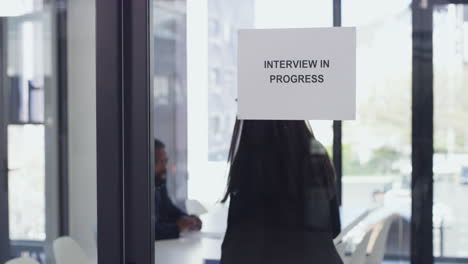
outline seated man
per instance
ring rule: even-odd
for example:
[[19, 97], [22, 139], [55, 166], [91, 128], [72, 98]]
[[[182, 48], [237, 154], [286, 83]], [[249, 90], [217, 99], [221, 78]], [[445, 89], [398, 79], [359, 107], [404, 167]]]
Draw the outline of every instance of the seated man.
[[155, 198], [156, 230], [155, 236], [157, 240], [178, 238], [181, 231], [193, 231], [201, 229], [202, 223], [198, 217], [193, 215], [188, 215], [173, 204], [168, 195], [166, 185], [168, 159], [164, 144], [155, 138], [155, 181], [156, 185]]

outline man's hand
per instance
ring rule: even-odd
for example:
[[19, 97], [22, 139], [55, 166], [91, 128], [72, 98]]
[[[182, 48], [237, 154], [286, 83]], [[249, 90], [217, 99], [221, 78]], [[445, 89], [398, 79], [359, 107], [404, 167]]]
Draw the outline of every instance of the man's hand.
[[201, 230], [202, 226], [202, 223], [198, 216], [194, 215], [189, 215], [191, 216], [184, 216], [178, 219], [176, 223], [178, 227], [180, 232], [187, 231], [196, 231]]
[[191, 231], [193, 225], [193, 221], [191, 217], [189, 216], [181, 216], [176, 222], [176, 224], [180, 232], [187, 231]]
[[192, 222], [192, 229], [190, 230], [195, 231], [201, 230], [202, 226], [202, 222], [198, 216], [194, 215], [192, 215], [188, 216], [191, 218]]

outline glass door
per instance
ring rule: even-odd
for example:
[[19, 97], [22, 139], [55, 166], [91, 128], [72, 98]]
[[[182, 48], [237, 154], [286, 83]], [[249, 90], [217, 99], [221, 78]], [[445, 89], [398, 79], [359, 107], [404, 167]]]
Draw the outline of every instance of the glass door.
[[[201, 232], [195, 235], [190, 232], [179, 232], [175, 226], [176, 221], [163, 223], [168, 226], [172, 224], [172, 236], [158, 235], [158, 224], [156, 224], [156, 232], [155, 255], [157, 264], [186, 263], [217, 263], [220, 258], [220, 247], [226, 230], [227, 206], [219, 202], [226, 187], [227, 159], [233, 128], [237, 112], [237, 38], [239, 29], [329, 27], [333, 25], [333, 12], [332, 1], [290, 0], [286, 1], [252, 0], [233, 1], [229, 0], [174, 1], [152, 0], [153, 10], [154, 69], [152, 79], [154, 86], [154, 97], [153, 115], [154, 137], [165, 145], [155, 144], [155, 165], [164, 160], [165, 179], [167, 194], [172, 204], [185, 214], [196, 214], [203, 223]], [[311, 121], [312, 129], [331, 154], [333, 138], [332, 120], [325, 121]]]

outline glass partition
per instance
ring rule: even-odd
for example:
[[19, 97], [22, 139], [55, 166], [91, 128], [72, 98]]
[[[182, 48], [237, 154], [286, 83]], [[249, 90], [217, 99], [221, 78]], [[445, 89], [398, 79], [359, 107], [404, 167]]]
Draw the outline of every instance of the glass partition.
[[[243, 28], [274, 28], [331, 26], [331, 4], [322, 4], [304, 1], [271, 3], [264, 1], [245, 0], [234, 3], [215, 1], [203, 1], [192, 5], [183, 1], [158, 1], [154, 0], [155, 55], [155, 75], [154, 79], [155, 111], [155, 136], [164, 140], [171, 155], [171, 169], [176, 176], [168, 180], [169, 187], [179, 181], [180, 187], [170, 187], [176, 200], [186, 199], [188, 194], [192, 198], [215, 202], [221, 193], [208, 193], [196, 184], [204, 182], [195, 178], [211, 179], [217, 190], [224, 190], [225, 179], [223, 179], [232, 130], [237, 110], [236, 100], [237, 82], [237, 30]], [[324, 137], [331, 150], [331, 122], [314, 121], [319, 137]], [[191, 188], [183, 186], [188, 174], [190, 174], [188, 184]]]
[[[319, 27], [332, 26], [332, 2], [302, 0], [286, 1], [251, 0], [231, 1], [227, 0], [177, 1], [153, 0], [154, 52], [154, 125], [155, 137], [164, 143], [167, 156], [167, 171], [166, 186], [168, 194], [173, 204], [185, 213], [198, 214], [203, 223], [202, 236], [212, 238], [190, 246], [171, 246], [169, 240], [157, 240], [156, 245], [156, 263], [179, 263], [192, 257], [202, 264], [202, 260], [219, 260], [221, 243], [226, 227], [227, 207], [219, 203], [226, 189], [227, 158], [237, 111], [237, 33], [239, 29], [262, 28]], [[311, 121], [312, 128], [317, 138], [331, 151], [333, 142], [332, 121]], [[204, 250], [198, 251], [191, 247], [201, 246]], [[158, 150], [154, 152], [158, 160]], [[181, 233], [181, 237], [190, 235]]]
[[[237, 85], [237, 33], [238, 29], [255, 28], [282, 28], [319, 27], [332, 26], [332, 3], [322, 3], [318, 1], [278, 1], [244, 0], [231, 3], [224, 1], [208, 1], [191, 5], [188, 10], [188, 20], [187, 35], [190, 45], [187, 46], [188, 88], [188, 167], [190, 175], [188, 183], [188, 194], [189, 198], [214, 202], [218, 199], [225, 189], [226, 159], [237, 109], [236, 101]], [[323, 137], [324, 143], [331, 147], [332, 139], [331, 121], [312, 121], [312, 128], [319, 138]], [[216, 187], [211, 191], [207, 192], [203, 186], [206, 181], [211, 182]]]

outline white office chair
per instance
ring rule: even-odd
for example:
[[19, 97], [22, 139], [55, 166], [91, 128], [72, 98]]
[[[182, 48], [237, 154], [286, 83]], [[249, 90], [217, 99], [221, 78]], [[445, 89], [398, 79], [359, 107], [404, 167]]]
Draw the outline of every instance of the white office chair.
[[16, 258], [8, 261], [4, 264], [38, 264], [40, 263], [35, 260], [27, 257], [19, 257], [21, 258]]
[[362, 264], [366, 263], [367, 253], [367, 249], [371, 235], [372, 231], [373, 230], [369, 230], [364, 236], [355, 249], [352, 253], [350, 259], [349, 264]]
[[60, 237], [53, 242], [53, 248], [56, 264], [83, 264], [90, 263], [83, 249], [79, 246], [77, 242], [70, 237]]
[[[375, 226], [372, 231], [369, 244], [367, 248], [367, 259], [366, 264], [381, 264], [383, 260], [386, 248], [386, 245], [390, 227], [393, 221], [396, 217], [393, 215], [386, 218]], [[365, 262], [360, 262], [363, 263]]]
[[201, 215], [207, 213], [208, 211], [199, 201], [195, 200], [186, 200], [186, 204], [185, 202], [187, 212], [188, 214]]

